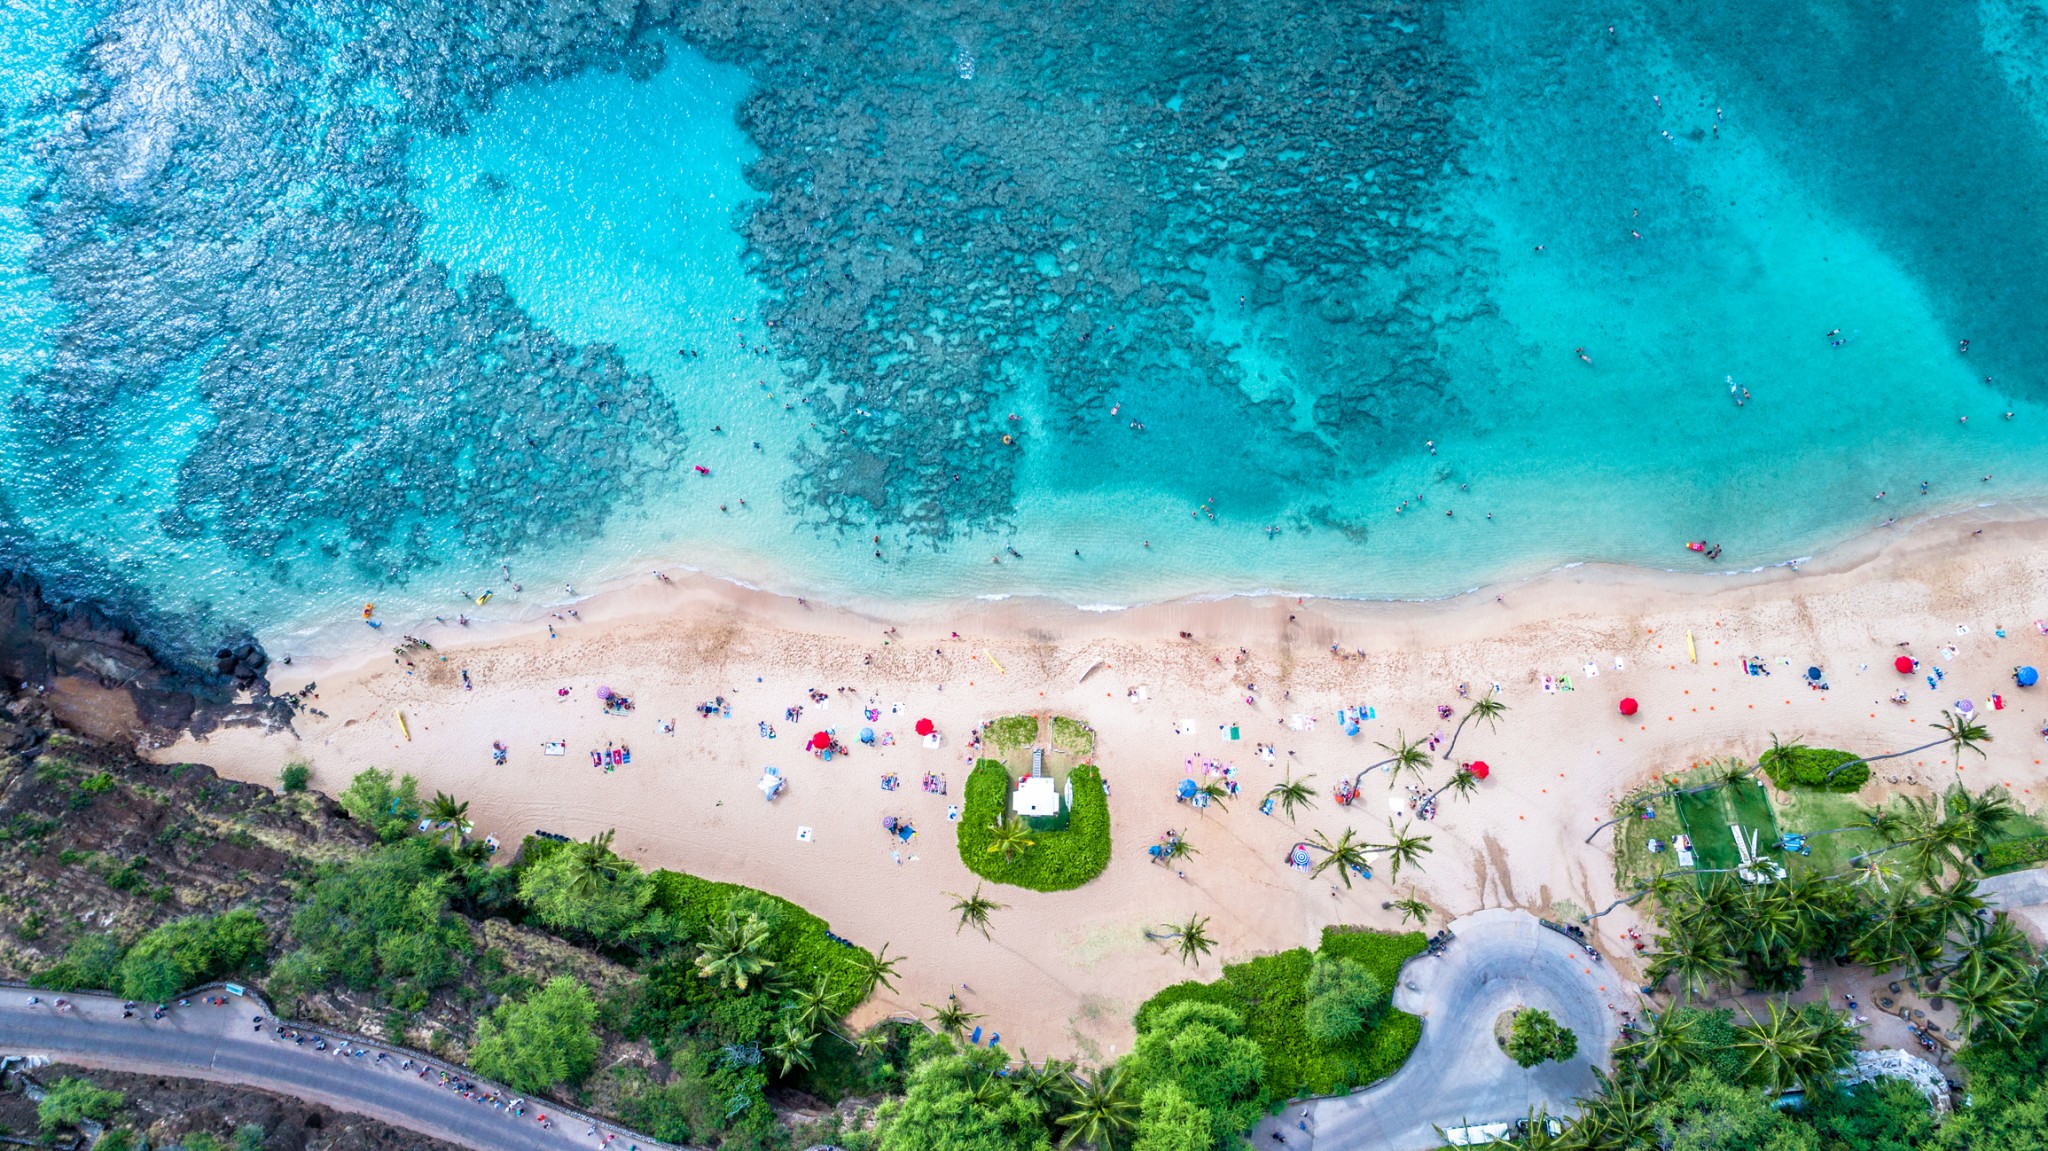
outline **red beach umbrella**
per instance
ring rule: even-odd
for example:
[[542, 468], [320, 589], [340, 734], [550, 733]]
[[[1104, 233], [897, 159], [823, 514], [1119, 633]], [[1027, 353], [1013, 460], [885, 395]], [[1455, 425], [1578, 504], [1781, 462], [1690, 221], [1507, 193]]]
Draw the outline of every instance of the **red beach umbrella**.
[[1490, 766], [1484, 761], [1473, 761], [1468, 769], [1474, 778], [1484, 780], [1490, 775]]
[[933, 722], [927, 718], [921, 718], [916, 721], [915, 728], [916, 733], [921, 736], [930, 736], [935, 730], [935, 726]]
[[1638, 701], [1632, 697], [1624, 697], [1619, 704], [1619, 712], [1624, 716], [1634, 716], [1639, 709]]
[[810, 744], [812, 748], [821, 750], [830, 746], [831, 738], [828, 733], [821, 731], [816, 733], [811, 737]]
[[1895, 669], [1901, 674], [1911, 675], [1916, 671], [1913, 659], [1909, 656], [1901, 655], [1895, 658], [1894, 665]]

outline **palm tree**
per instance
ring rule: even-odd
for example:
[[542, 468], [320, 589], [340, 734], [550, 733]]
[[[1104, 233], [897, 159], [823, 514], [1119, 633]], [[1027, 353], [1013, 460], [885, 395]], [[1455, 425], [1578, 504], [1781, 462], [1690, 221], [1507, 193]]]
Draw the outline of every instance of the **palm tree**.
[[1468, 767], [1460, 767], [1452, 775], [1445, 784], [1432, 791], [1423, 799], [1424, 804], [1434, 799], [1445, 790], [1451, 790], [1460, 797], [1468, 799], [1478, 786], [1478, 779]]
[[1645, 1080], [1654, 1083], [1676, 1082], [1711, 1054], [1702, 1043], [1699, 1030], [1707, 1015], [1694, 1010], [1675, 1008], [1655, 1015], [1648, 1026], [1617, 1048], [1617, 1054], [1633, 1062]]
[[1169, 864], [1177, 860], [1194, 856], [1199, 854], [1199, 850], [1192, 847], [1184, 834], [1175, 834], [1163, 847], [1157, 858], [1162, 864]]
[[1392, 902], [1391, 907], [1400, 911], [1404, 923], [1411, 918], [1419, 925], [1426, 926], [1427, 919], [1434, 909], [1426, 903], [1415, 898], [1411, 890], [1410, 895], [1406, 898]]
[[985, 938], [990, 938], [989, 927], [989, 917], [991, 912], [1002, 909], [1006, 906], [983, 897], [983, 885], [978, 884], [973, 896], [962, 897], [956, 893], [946, 892], [956, 900], [952, 909], [959, 913], [959, 921], [956, 927], [956, 935], [967, 926], [974, 926]]
[[1390, 882], [1397, 880], [1399, 871], [1404, 864], [1420, 867], [1420, 857], [1433, 851], [1429, 836], [1410, 836], [1405, 834], [1412, 823], [1397, 830], [1390, 817], [1389, 822], [1391, 842], [1374, 847], [1388, 852]]
[[1195, 794], [1206, 799], [1207, 803], [1198, 806], [1205, 818], [1207, 806], [1210, 802], [1227, 813], [1227, 805], [1225, 801], [1231, 797], [1227, 787], [1220, 781], [1212, 780], [1200, 786]]
[[1155, 938], [1178, 940], [1178, 955], [1185, 964], [1191, 962], [1198, 966], [1201, 958], [1213, 948], [1214, 942], [1206, 933], [1207, 917], [1191, 915], [1187, 923], [1178, 925], [1168, 924]]
[[1973, 719], [1959, 716], [1946, 709], [1942, 709], [1942, 723], [1934, 725], [1935, 730], [1941, 732], [1941, 738], [1901, 751], [1847, 761], [1828, 772], [1823, 781], [1829, 781], [1836, 775], [1850, 767], [1909, 755], [1946, 744], [1953, 750], [1959, 772], [1961, 755], [1965, 750], [1974, 751], [1981, 757], [1987, 755], [1979, 745], [1993, 741], [1992, 737], [1984, 726]]
[[1333, 865], [1337, 867], [1341, 881], [1348, 890], [1351, 885], [1351, 875], [1354, 869], [1363, 872], [1366, 866], [1371, 845], [1361, 842], [1354, 842], [1354, 830], [1346, 826], [1341, 837], [1333, 842], [1321, 830], [1313, 831], [1307, 846], [1324, 853], [1323, 858], [1317, 861], [1310, 871], [1311, 877], [1317, 877]]
[[617, 878], [626, 864], [610, 850], [615, 830], [608, 830], [585, 841], [573, 843], [565, 848], [571, 860], [567, 883], [570, 894], [580, 899], [588, 900], [596, 897], [606, 884]]
[[1315, 778], [1312, 774], [1300, 780], [1293, 779], [1290, 771], [1285, 779], [1268, 791], [1266, 798], [1277, 802], [1288, 819], [1293, 823], [1297, 807], [1315, 808], [1314, 794], [1307, 781]]
[[1047, 1059], [1042, 1065], [1034, 1066], [1027, 1052], [1020, 1049], [1019, 1056], [1022, 1066], [1010, 1074], [1010, 1083], [1013, 1091], [1024, 1099], [1041, 1103], [1049, 1103], [1064, 1099], [1072, 1087], [1073, 1065], [1055, 1058]]
[[1861, 810], [1859, 822], [1844, 826], [1803, 833], [1803, 838], [1810, 839], [1852, 831], [1871, 832], [1888, 841], [1900, 838], [1906, 831], [1905, 817], [1895, 808], [1886, 807]]
[[1929, 876], [1940, 876], [1951, 864], [1960, 870], [1968, 866], [1975, 853], [1983, 848], [1998, 831], [2017, 816], [2017, 810], [2010, 798], [1994, 788], [1973, 796], [1960, 784], [1953, 784], [1936, 803], [1919, 797], [1908, 797], [1899, 823], [1910, 832], [1905, 838], [1859, 854], [1850, 861], [1860, 865], [1864, 860], [1908, 847], [1915, 866]]
[[787, 1076], [794, 1066], [809, 1069], [815, 1065], [809, 1051], [817, 1037], [816, 1033], [801, 1030], [793, 1024], [785, 1028], [778, 1040], [767, 1049], [768, 1053], [777, 1057], [781, 1062], [780, 1075]]
[[453, 830], [458, 846], [466, 839], [467, 828], [466, 815], [469, 804], [466, 800], [459, 802], [452, 796], [437, 790], [428, 808], [427, 817], [443, 828]]
[[1401, 731], [1397, 730], [1395, 744], [1378, 743], [1381, 749], [1389, 753], [1388, 757], [1368, 765], [1355, 776], [1353, 782], [1354, 790], [1362, 785], [1363, 776], [1381, 767], [1390, 767], [1390, 788], [1404, 770], [1419, 775], [1427, 766], [1429, 761], [1427, 752], [1419, 743], [1407, 740]]
[[1055, 1119], [1056, 1123], [1065, 1130], [1059, 1143], [1062, 1148], [1084, 1145], [1098, 1151], [1113, 1151], [1124, 1137], [1135, 1128], [1139, 1105], [1125, 1079], [1124, 1068], [1120, 1063], [1099, 1069], [1091, 1079], [1076, 1079], [1070, 1093], [1072, 1111]]
[[1816, 1056], [1808, 1030], [1797, 1013], [1784, 1009], [1776, 999], [1767, 1002], [1767, 1018], [1759, 1019], [1751, 1011], [1748, 1024], [1737, 1026], [1733, 1048], [1744, 1058], [1743, 1079], [1779, 1091], [1802, 1084]]
[[829, 975], [821, 974], [813, 987], [795, 992], [785, 1001], [784, 1010], [788, 1015], [791, 1028], [807, 1033], [815, 1033], [820, 1025], [830, 1021], [833, 1015], [832, 1004], [834, 998]]
[[903, 957], [888, 958], [886, 954], [889, 945], [885, 942], [879, 951], [871, 953], [862, 948], [855, 948], [852, 962], [855, 976], [861, 988], [860, 998], [864, 999], [871, 995], [878, 985], [894, 992], [893, 979], [897, 973], [896, 965], [901, 962]]
[[1490, 690], [1472, 703], [1458, 724], [1442, 755], [1447, 760], [1451, 758], [1457, 741], [1467, 723], [1476, 718], [1486, 722], [1490, 730], [1497, 731], [1498, 718], [1509, 708], [1498, 700], [1494, 691]]
[[1688, 998], [1734, 982], [1740, 969], [1717, 932], [1682, 932], [1675, 935], [1659, 936], [1659, 950], [1651, 954], [1646, 976], [1652, 985], [1660, 984], [1668, 976], [1677, 975], [1681, 991]]
[[2031, 1017], [2039, 1010], [2030, 981], [2003, 969], [1980, 969], [1953, 975], [1943, 984], [1942, 993], [1956, 1005], [1958, 1030], [1968, 1037], [1979, 1031], [2006, 1043], [2015, 1042]]
[[1607, 1076], [1596, 1066], [1594, 1070], [1598, 1087], [1594, 1098], [1584, 1101], [1581, 1114], [1568, 1130], [1563, 1146], [1589, 1151], [1633, 1151], [1637, 1148], [1655, 1146], [1658, 1132], [1651, 1109], [1652, 1103], [1639, 1083], [1618, 1083]]
[[700, 976], [721, 984], [729, 982], [736, 990], [745, 991], [750, 981], [775, 964], [762, 953], [770, 936], [770, 927], [757, 917], [750, 914], [742, 916], [729, 912], [726, 923], [709, 926], [700, 945], [697, 966]]
[[1019, 854], [1035, 845], [1028, 828], [1019, 817], [1013, 815], [992, 822], [987, 826], [992, 834], [987, 853], [1001, 853], [1005, 862], [1013, 862]]
[[944, 1008], [935, 1007], [928, 1003], [922, 1005], [933, 1012], [931, 1024], [935, 1031], [956, 1037], [960, 1036], [974, 1020], [981, 1018], [980, 1014], [967, 1011], [956, 999], [949, 997], [947, 1004]]
[[1927, 903], [1903, 891], [1895, 895], [1872, 916], [1863, 930], [1850, 940], [1849, 957], [1881, 973], [1904, 963], [1917, 970], [1925, 970], [1940, 957], [1941, 933]]
[[1939, 929], [1944, 936], [1950, 932], [1967, 933], [1973, 926], [1981, 922], [1980, 915], [1990, 904], [1979, 895], [1977, 881], [1960, 873], [1955, 879], [1946, 885], [1930, 883], [1924, 900], [1930, 918], [1940, 925]]

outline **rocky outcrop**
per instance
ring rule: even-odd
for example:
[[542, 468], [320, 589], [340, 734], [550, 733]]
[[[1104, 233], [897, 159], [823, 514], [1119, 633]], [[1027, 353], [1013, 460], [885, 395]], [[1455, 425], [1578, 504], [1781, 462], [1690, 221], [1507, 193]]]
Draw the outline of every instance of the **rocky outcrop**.
[[268, 658], [252, 637], [238, 637], [215, 650], [212, 663], [194, 669], [156, 651], [131, 627], [90, 603], [63, 604], [50, 601], [33, 575], [0, 570], [0, 672], [10, 690], [44, 697], [56, 720], [85, 736], [125, 744], [162, 745], [187, 731], [200, 735], [224, 725], [286, 725], [290, 718], [290, 707], [272, 698], [266, 678]]

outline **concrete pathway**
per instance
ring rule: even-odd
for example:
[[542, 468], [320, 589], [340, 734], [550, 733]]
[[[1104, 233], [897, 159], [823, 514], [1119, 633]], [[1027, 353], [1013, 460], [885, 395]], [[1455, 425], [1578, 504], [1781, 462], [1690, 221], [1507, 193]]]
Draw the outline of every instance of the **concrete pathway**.
[[[1452, 923], [1456, 936], [1445, 957], [1419, 956], [1404, 966], [1394, 1005], [1424, 1018], [1421, 1040], [1407, 1063], [1388, 1080], [1354, 1094], [1292, 1105], [1254, 1130], [1258, 1148], [1294, 1147], [1318, 1151], [1424, 1151], [1444, 1144], [1436, 1129], [1522, 1118], [1538, 1106], [1560, 1115], [1595, 1088], [1594, 1060], [1605, 1066], [1607, 1052], [1619, 1037], [1619, 1017], [1608, 1005], [1632, 1009], [1634, 988], [1571, 941], [1541, 926], [1537, 918], [1519, 910], [1489, 909]], [[1580, 1053], [1574, 1060], [1523, 1070], [1501, 1052], [1493, 1038], [1493, 1023], [1499, 1013], [1520, 1006], [1544, 1008], [1578, 1035]]]
[[[353, 1042], [368, 1053], [352, 1058], [330, 1034], [328, 1051], [318, 1051], [311, 1036], [301, 1045], [278, 1038], [267, 1007], [259, 1001], [230, 997], [227, 1006], [210, 1006], [195, 998], [160, 1021], [151, 1019], [152, 1005], [141, 1005], [134, 1018], [123, 1019], [121, 1001], [108, 997], [11, 987], [0, 989], [0, 1056], [42, 1056], [52, 1061], [133, 1073], [169, 1076], [248, 1086], [323, 1104], [335, 1110], [367, 1116], [419, 1134], [483, 1151], [651, 1150], [665, 1145], [602, 1124], [590, 1135], [591, 1122], [560, 1115], [552, 1105], [529, 1101], [521, 1118], [507, 1108], [469, 1098], [443, 1084], [441, 1073], [462, 1077], [478, 1096], [490, 1091], [507, 1100], [514, 1094], [493, 1084], [477, 1084], [470, 1073], [438, 1061], [423, 1065], [409, 1052], [376, 1058], [390, 1049], [362, 1039]], [[68, 1012], [55, 1007], [59, 997], [74, 1005]], [[401, 1069], [407, 1057], [416, 1060], [411, 1070]], [[264, 1016], [260, 1031], [252, 1021], [256, 1015]], [[544, 1114], [553, 1122], [545, 1128], [538, 1120]]]

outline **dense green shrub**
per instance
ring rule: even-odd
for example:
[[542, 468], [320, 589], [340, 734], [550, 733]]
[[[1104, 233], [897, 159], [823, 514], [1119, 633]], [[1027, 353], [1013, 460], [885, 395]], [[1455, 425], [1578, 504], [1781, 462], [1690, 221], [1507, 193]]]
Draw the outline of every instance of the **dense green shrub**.
[[1514, 1014], [1506, 1047], [1507, 1053], [1520, 1067], [1530, 1068], [1547, 1061], [1566, 1061], [1575, 1056], [1578, 1049], [1577, 1035], [1568, 1028], [1561, 1027], [1549, 1012], [1533, 1008], [1523, 1008]]
[[[1135, 1026], [1141, 1033], [1173, 1006], [1189, 1002], [1220, 1004], [1238, 1012], [1245, 1020], [1247, 1034], [1260, 1045], [1266, 1060], [1262, 1083], [1274, 1099], [1302, 1093], [1326, 1094], [1377, 1081], [1401, 1066], [1420, 1037], [1420, 1019], [1401, 1011], [1388, 1010], [1376, 1025], [1346, 1043], [1324, 1043], [1309, 1034], [1305, 1025], [1308, 998], [1307, 984], [1315, 957], [1305, 947], [1224, 967], [1223, 978], [1213, 983], [1185, 982], [1162, 989], [1138, 1009]], [[1356, 962], [1387, 988], [1396, 985], [1400, 964], [1425, 948], [1427, 939], [1418, 931], [1392, 935], [1328, 927], [1318, 952]]]
[[982, 738], [985, 744], [998, 751], [1021, 749], [1031, 745], [1036, 741], [1040, 725], [1039, 719], [1032, 715], [1014, 715], [991, 720], [983, 727]]
[[44, 1134], [49, 1135], [67, 1126], [74, 1127], [86, 1122], [106, 1122], [126, 1104], [123, 1092], [103, 1089], [84, 1079], [66, 1076], [51, 1086], [37, 1106], [38, 1121]]
[[268, 935], [261, 921], [249, 909], [239, 909], [216, 917], [193, 917], [162, 924], [138, 940], [121, 961], [118, 971], [121, 993], [133, 999], [163, 1001], [195, 985], [233, 973], [264, 952]]
[[408, 773], [395, 782], [392, 772], [370, 768], [356, 775], [349, 786], [335, 799], [350, 817], [371, 827], [384, 842], [394, 842], [414, 832], [423, 810], [417, 794], [417, 780]]
[[2025, 865], [2048, 859], [2048, 835], [2037, 835], [1993, 843], [1981, 853], [1981, 864], [1985, 871], [2015, 870]]
[[1096, 742], [1094, 730], [1089, 725], [1065, 716], [1054, 716], [1052, 720], [1052, 742], [1055, 747], [1084, 760], [1093, 757]]
[[851, 1010], [863, 997], [858, 982], [858, 957], [864, 949], [831, 938], [828, 923], [798, 905], [759, 890], [660, 869], [649, 876], [654, 892], [651, 906], [674, 917], [685, 937], [698, 938], [711, 924], [724, 922], [729, 914], [753, 914], [771, 927], [768, 951], [776, 965], [774, 970], [796, 987], [812, 986], [820, 976], [830, 979], [836, 992], [834, 1006], [841, 1012]]
[[282, 790], [288, 793], [302, 792], [306, 790], [311, 776], [311, 768], [305, 761], [296, 759], [286, 763], [282, 769], [280, 778]]
[[110, 933], [88, 933], [77, 938], [68, 947], [63, 960], [38, 975], [36, 981], [44, 986], [60, 990], [116, 990], [119, 986], [119, 970], [125, 951], [118, 939]]
[[283, 995], [302, 994], [337, 982], [359, 991], [377, 989], [392, 1006], [405, 1011], [422, 1009], [433, 991], [460, 978], [473, 945], [468, 929], [450, 912], [450, 896], [460, 885], [447, 869], [453, 862], [445, 847], [423, 838], [410, 838], [349, 864], [329, 868], [317, 879], [292, 919], [290, 938], [296, 946], [277, 966], [272, 988]]
[[1798, 787], [1846, 793], [1858, 791], [1871, 775], [1868, 763], [1845, 769], [1829, 780], [1828, 773], [1861, 757], [1848, 751], [1812, 748], [1801, 745], [1791, 745], [1780, 748], [1775, 747], [1765, 752], [1760, 759], [1763, 770], [1781, 791]]
[[1314, 957], [1306, 987], [1305, 1026], [1310, 1036], [1324, 1043], [1341, 1043], [1355, 1038], [1377, 1023], [1390, 1003], [1388, 987], [1356, 961], [1319, 952]]
[[979, 760], [964, 788], [962, 816], [957, 826], [957, 843], [962, 860], [971, 871], [990, 881], [1042, 891], [1073, 890], [1095, 877], [1106, 867], [1112, 850], [1108, 800], [1099, 771], [1092, 765], [1077, 766], [1070, 775], [1073, 803], [1066, 830], [1034, 833], [1035, 844], [1009, 861], [988, 849], [993, 838], [991, 826], [1008, 813], [1011, 780], [1005, 767], [994, 760]]
[[477, 1071], [522, 1092], [541, 1092], [560, 1084], [576, 1085], [588, 1076], [594, 1065], [599, 1043], [595, 1030], [596, 1008], [588, 988], [574, 978], [559, 976], [521, 1001], [501, 1003], [491, 1016], [480, 1024], [470, 1061]]

